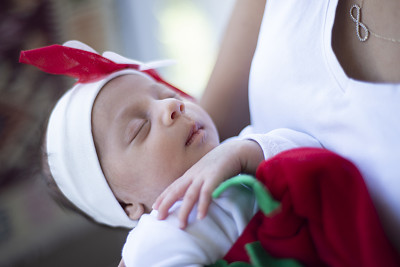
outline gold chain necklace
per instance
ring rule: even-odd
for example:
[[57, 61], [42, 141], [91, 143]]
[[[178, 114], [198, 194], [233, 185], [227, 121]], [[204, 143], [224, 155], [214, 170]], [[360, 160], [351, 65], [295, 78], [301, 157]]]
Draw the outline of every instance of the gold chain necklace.
[[[372, 35], [377, 38], [381, 39], [395, 43], [400, 44], [400, 39], [397, 39], [384, 36], [381, 35], [376, 33], [370, 29], [363, 23], [361, 21], [361, 9], [363, 8], [363, 4], [364, 0], [361, 0], [361, 1], [360, 5], [354, 4], [351, 6], [350, 11], [350, 16], [353, 21], [356, 25], [356, 31], [357, 37], [359, 41], [363, 42], [367, 41], [370, 35]], [[355, 12], [355, 17], [354, 14], [354, 10]]]

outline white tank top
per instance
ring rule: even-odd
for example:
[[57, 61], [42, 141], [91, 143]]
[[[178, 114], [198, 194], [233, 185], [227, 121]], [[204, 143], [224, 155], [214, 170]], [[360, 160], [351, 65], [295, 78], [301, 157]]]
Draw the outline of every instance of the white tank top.
[[352, 79], [346, 76], [331, 47], [331, 35], [338, 0], [271, 0], [267, 2], [256, 51], [252, 65], [249, 84], [249, 95], [251, 119], [255, 132], [264, 133], [277, 128], [289, 128], [309, 134], [319, 140], [324, 147], [341, 155], [354, 162], [361, 172], [387, 231], [399, 244], [400, 240], [400, 84], [369, 83]]

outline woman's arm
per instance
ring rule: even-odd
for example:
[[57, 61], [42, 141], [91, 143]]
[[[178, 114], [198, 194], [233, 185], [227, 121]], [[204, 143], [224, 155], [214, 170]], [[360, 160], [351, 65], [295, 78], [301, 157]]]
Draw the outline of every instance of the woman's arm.
[[225, 35], [222, 41], [218, 57], [209, 81], [201, 100], [201, 104], [210, 115], [216, 124], [222, 140], [238, 134], [242, 128], [249, 124], [250, 120], [248, 101], [248, 83], [250, 67], [256, 46], [260, 27], [264, 11], [266, 0], [237, 0], [227, 27]]

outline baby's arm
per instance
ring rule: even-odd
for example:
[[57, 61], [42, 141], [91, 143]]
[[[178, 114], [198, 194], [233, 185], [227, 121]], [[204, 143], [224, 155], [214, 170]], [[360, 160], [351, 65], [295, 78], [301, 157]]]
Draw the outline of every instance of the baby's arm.
[[157, 199], [153, 207], [159, 211], [159, 219], [165, 219], [168, 215], [168, 210], [177, 200], [183, 197], [183, 202], [179, 215], [181, 229], [186, 226], [188, 215], [196, 202], [198, 201], [198, 218], [201, 219], [207, 214], [207, 210], [211, 200], [211, 195], [215, 188], [223, 181], [240, 173], [255, 174], [257, 167], [262, 160], [270, 158], [283, 151], [299, 147], [321, 147], [320, 143], [312, 137], [304, 133], [284, 128], [274, 130], [265, 134], [252, 134], [252, 127], [246, 127], [241, 135], [242, 140], [230, 141], [222, 144], [207, 154], [181, 177], [169, 186]]
[[[231, 191], [225, 191], [221, 197], [210, 205], [207, 216], [202, 220], [195, 220], [196, 206], [189, 217], [190, 224], [183, 232], [179, 227], [178, 211], [181, 203], [177, 203], [172, 207], [170, 216], [165, 220], [158, 220], [155, 210], [148, 214], [144, 214], [139, 221], [136, 227], [129, 233], [122, 251], [123, 260], [127, 267], [136, 266], [183, 266], [187, 267], [202, 266], [212, 264], [223, 257], [231, 247], [238, 237], [238, 233], [242, 232], [244, 227], [243, 222], [250, 220], [251, 216], [254, 212], [254, 198], [251, 197], [253, 194], [244, 188], [231, 188]], [[239, 204], [234, 203], [238, 199]], [[236, 196], [240, 193], [239, 197]]]
[[197, 217], [200, 219], [204, 218], [207, 213], [208, 207], [211, 201], [211, 194], [218, 185], [225, 180], [240, 173], [254, 174], [259, 164], [264, 158], [263, 152], [260, 146], [255, 142], [251, 140], [237, 140], [224, 143], [220, 145], [208, 153], [188, 170], [183, 176], [179, 178], [166, 189], [158, 198], [153, 206], [159, 213], [158, 219], [165, 219], [168, 215], [169, 208], [179, 199], [183, 197], [183, 203], [179, 212], [180, 227], [185, 229], [188, 216], [194, 205], [198, 200], [198, 210]]

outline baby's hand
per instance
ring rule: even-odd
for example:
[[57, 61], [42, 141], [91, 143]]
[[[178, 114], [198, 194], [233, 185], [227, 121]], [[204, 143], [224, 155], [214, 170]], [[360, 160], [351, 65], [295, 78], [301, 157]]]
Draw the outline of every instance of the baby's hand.
[[157, 199], [152, 207], [159, 212], [158, 219], [165, 219], [168, 215], [169, 208], [178, 200], [183, 197], [183, 201], [179, 213], [180, 226], [182, 229], [186, 227], [188, 217], [196, 202], [198, 202], [198, 209], [197, 218], [201, 219], [205, 217], [212, 199], [211, 196], [216, 187], [225, 180], [238, 174], [243, 172], [251, 174], [254, 174], [260, 162], [264, 159], [262, 150], [256, 142], [248, 140], [226, 142], [220, 145], [208, 153], [188, 170], [179, 178], [168, 187], [164, 191]]

